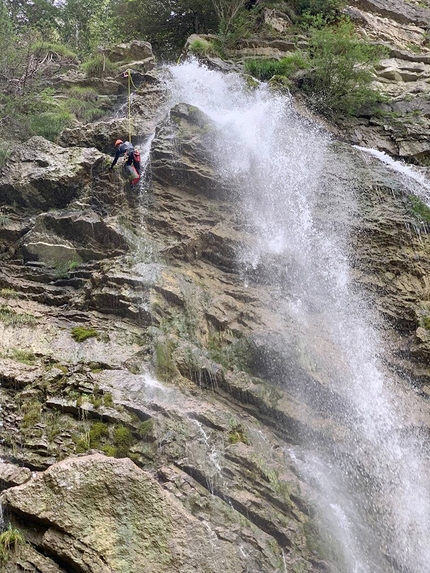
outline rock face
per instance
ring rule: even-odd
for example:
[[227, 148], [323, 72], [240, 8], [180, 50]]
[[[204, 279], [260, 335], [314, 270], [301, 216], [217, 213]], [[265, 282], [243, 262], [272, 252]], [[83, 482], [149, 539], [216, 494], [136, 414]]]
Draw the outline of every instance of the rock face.
[[242, 568], [240, 553], [228, 540], [212, 541], [204, 524], [186, 512], [172, 494], [165, 491], [148, 473], [141, 470], [128, 459], [113, 459], [97, 454], [64, 461], [37, 475], [25, 485], [9, 489], [4, 495], [3, 502], [13, 511], [37, 524], [39, 530], [34, 545], [38, 547], [54, 561], [66, 563], [70, 569], [97, 573], [114, 571], [125, 573], [132, 570], [141, 571], [150, 569], [155, 572], [205, 571], [209, 572], [218, 571], [222, 563], [223, 570], [234, 573]]
[[[235, 207], [240, 192], [221, 181], [208, 151], [216, 135], [214, 122], [204, 112], [184, 102], [170, 108], [161, 73], [145, 73], [145, 81], [138, 87], [134, 101], [135, 129], [151, 152], [143, 190], [131, 189], [118, 173], [108, 174], [112, 134], [127, 131], [127, 117], [66, 130], [55, 145], [36, 137], [16, 149], [0, 176], [0, 341], [0, 401], [2, 412], [0, 455], [7, 463], [0, 464], [1, 500], [8, 522], [22, 531], [27, 542], [6, 557], [5, 572], [29, 571], [45, 573], [153, 571], [259, 573], [336, 571], [315, 530], [312, 485], [298, 476], [293, 456], [307, 442], [323, 447], [336, 442], [339, 458], [348, 459], [343, 440], [348, 429], [333, 419], [333, 409], [342, 408], [342, 398], [324, 377], [324, 361], [335, 360], [331, 345], [315, 333], [310, 354], [302, 344], [306, 331], [292, 329], [291, 315], [279, 311], [280, 282], [288, 280], [285, 260], [271, 252], [248, 272], [249, 283], [244, 285], [242, 265], [236, 254], [251, 248], [255, 241], [251, 226], [243, 224]], [[428, 432], [429, 416], [425, 398], [430, 393], [429, 266], [428, 224], [417, 211], [417, 205], [356, 151], [357, 210], [349, 225], [355, 285], [366, 290], [380, 312], [390, 350], [384, 359], [406, 386], [413, 377], [420, 411], [419, 427]], [[357, 125], [357, 141], [380, 137], [380, 125]], [[397, 156], [401, 139], [388, 130], [384, 143]], [[136, 43], [136, 58], [151, 59], [146, 43]], [[283, 53], [289, 49], [283, 39], [268, 46]], [[109, 57], [123, 61], [122, 46]], [[406, 99], [392, 103], [406, 112]], [[311, 388], [316, 399], [310, 401], [303, 388]], [[416, 64], [412, 54], [398, 59]], [[418, 140], [406, 134], [404, 146]], [[423, 136], [418, 154], [425, 154]], [[345, 176], [329, 172], [327, 179]], [[322, 205], [321, 218], [330, 211]]]

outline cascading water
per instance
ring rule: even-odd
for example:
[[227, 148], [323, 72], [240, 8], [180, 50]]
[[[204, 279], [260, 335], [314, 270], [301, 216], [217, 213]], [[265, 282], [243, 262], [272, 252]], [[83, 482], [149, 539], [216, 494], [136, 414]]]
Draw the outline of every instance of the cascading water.
[[[417, 436], [405, 438], [401, 431], [406, 419], [404, 404], [405, 398], [381, 366], [379, 357], [383, 351], [371, 309], [352, 287], [348, 262], [348, 222], [356, 210], [353, 179], [348, 177], [347, 166], [337, 154], [335, 145], [325, 133], [297, 115], [286, 97], [274, 95], [263, 85], [251, 92], [239, 76], [211, 71], [191, 61], [170, 69], [172, 103], [186, 102], [198, 107], [212, 119], [217, 127], [212, 154], [222, 180], [240, 195], [237, 208], [243, 222], [253, 229], [258, 241], [252, 251], [237, 253], [242, 265], [251, 273], [260, 266], [272, 259], [283, 266], [276, 305], [278, 313], [290, 317], [299, 336], [297, 356], [308, 356], [329, 390], [328, 394], [340, 398], [325, 405], [344, 432], [338, 442], [304, 444], [287, 452], [305, 478], [318, 490], [321, 530], [332, 559], [332, 570], [344, 573], [370, 573], [398, 571], [413, 573], [428, 573], [430, 560], [430, 492], [425, 477], [425, 461], [422, 457], [423, 445]], [[320, 399], [311, 389], [297, 385], [296, 390], [309, 404]], [[294, 380], [285, 379], [285, 387], [294, 386]]]

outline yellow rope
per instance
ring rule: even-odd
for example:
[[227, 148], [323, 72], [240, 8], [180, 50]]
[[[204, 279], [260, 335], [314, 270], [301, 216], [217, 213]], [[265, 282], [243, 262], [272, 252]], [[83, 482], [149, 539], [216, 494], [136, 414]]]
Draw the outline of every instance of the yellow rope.
[[132, 141], [131, 134], [132, 131], [131, 126], [131, 75], [130, 70], [127, 70], [128, 76], [128, 104], [129, 124], [129, 139], [130, 143]]

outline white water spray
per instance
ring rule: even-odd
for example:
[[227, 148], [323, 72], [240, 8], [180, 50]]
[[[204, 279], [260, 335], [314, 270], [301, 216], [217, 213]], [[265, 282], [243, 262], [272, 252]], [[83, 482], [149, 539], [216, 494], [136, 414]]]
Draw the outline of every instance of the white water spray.
[[[198, 107], [212, 119], [218, 128], [212, 152], [222, 180], [240, 192], [239, 214], [257, 235], [257, 245], [252, 252], [238, 253], [238, 257], [251, 271], [263, 266], [270, 275], [271, 263], [283, 266], [283, 278], [278, 286], [283, 295], [279, 302], [278, 314], [291, 317], [300, 336], [300, 353], [311, 357], [317, 370], [344, 404], [343, 409], [333, 405], [332, 417], [347, 430], [341, 447], [334, 446], [317, 455], [303, 453], [299, 468], [320, 492], [320, 507], [331, 527], [329, 543], [333, 546], [333, 571], [361, 573], [392, 572], [427, 573], [430, 560], [430, 494], [420, 452], [423, 445], [417, 437], [405, 438], [402, 432], [407, 420], [393, 384], [380, 365], [381, 343], [374, 328], [372, 310], [352, 290], [348, 262], [348, 218], [354, 207], [352, 184], [348, 187], [348, 177], [327, 136], [297, 115], [286, 98], [271, 94], [264, 84], [251, 93], [239, 77], [208, 70], [192, 62], [172, 68], [172, 104], [184, 102]], [[326, 176], [328, 166], [338, 163], [338, 180]], [[320, 398], [302, 387], [302, 396], [310, 403]], [[285, 380], [286, 388], [293, 381]]]

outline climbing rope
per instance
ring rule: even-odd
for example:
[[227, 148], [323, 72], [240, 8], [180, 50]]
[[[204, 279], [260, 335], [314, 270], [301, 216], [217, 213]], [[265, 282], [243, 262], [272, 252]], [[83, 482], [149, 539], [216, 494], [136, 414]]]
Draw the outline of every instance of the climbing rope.
[[129, 137], [128, 141], [132, 142], [132, 128], [131, 109], [131, 84], [136, 90], [136, 87], [133, 82], [130, 69], [127, 69], [125, 73], [128, 77], [128, 109]]

